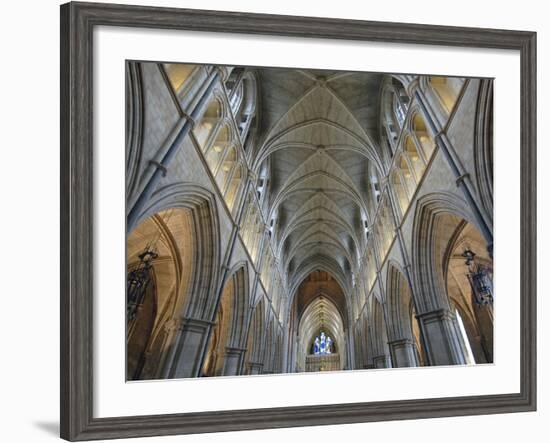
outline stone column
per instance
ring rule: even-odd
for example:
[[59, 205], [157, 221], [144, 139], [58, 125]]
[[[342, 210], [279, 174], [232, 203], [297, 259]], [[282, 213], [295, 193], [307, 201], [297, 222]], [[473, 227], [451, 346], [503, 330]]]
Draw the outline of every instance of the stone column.
[[386, 355], [381, 355], [373, 358], [374, 368], [378, 369], [379, 368], [389, 368], [393, 367], [391, 365], [390, 356]]
[[173, 358], [175, 346], [171, 346], [171, 343], [175, 342], [180, 327], [181, 321], [180, 319], [173, 318], [164, 323], [164, 333], [165, 335], [159, 361], [155, 369], [155, 378], [158, 379], [166, 378], [166, 372], [167, 362]]
[[222, 373], [224, 375], [240, 375], [246, 349], [231, 347], [225, 347], [224, 362]]
[[250, 362], [248, 363], [249, 371], [249, 375], [255, 375], [262, 374], [263, 372], [263, 363], [257, 362]]
[[464, 354], [462, 350], [461, 340], [458, 333], [454, 317], [450, 311], [446, 309], [440, 309], [416, 315], [426, 343], [426, 352], [428, 361], [431, 366], [444, 365], [460, 365], [466, 363]]
[[[473, 337], [464, 337], [464, 340], [468, 340], [473, 356], [475, 363], [492, 363], [487, 360], [487, 356], [485, 351], [484, 340], [480, 335], [477, 335]], [[463, 346], [466, 346], [465, 342]]]
[[289, 367], [289, 355], [290, 351], [289, 340], [290, 331], [287, 329], [284, 330], [283, 340], [282, 351], [281, 349], [282, 355], [282, 373], [286, 373], [290, 372]]
[[399, 339], [388, 343], [390, 347], [392, 354], [392, 360], [395, 367], [414, 367], [418, 366], [418, 361], [417, 363], [416, 356], [415, 347], [413, 341], [410, 339], [404, 338], [406, 339]]
[[201, 367], [201, 358], [207, 345], [209, 331], [213, 324], [207, 320], [188, 318], [183, 318], [180, 325], [179, 332], [176, 338], [171, 354], [167, 359], [164, 372], [164, 378], [186, 378], [199, 376]]
[[[346, 333], [347, 337], [347, 342], [345, 347], [346, 351], [346, 361], [344, 362], [346, 369], [355, 369], [356, 358], [355, 354], [356, 350], [355, 345], [355, 337], [353, 331], [353, 326], [347, 329]], [[340, 356], [342, 353], [340, 350]]]

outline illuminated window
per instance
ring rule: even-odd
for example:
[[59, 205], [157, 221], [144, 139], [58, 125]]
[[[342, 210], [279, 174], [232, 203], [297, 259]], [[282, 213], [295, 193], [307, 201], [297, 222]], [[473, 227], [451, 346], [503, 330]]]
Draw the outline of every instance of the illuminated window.
[[320, 335], [316, 337], [314, 343], [314, 355], [327, 355], [332, 353], [332, 344], [333, 342], [331, 338], [322, 331]]

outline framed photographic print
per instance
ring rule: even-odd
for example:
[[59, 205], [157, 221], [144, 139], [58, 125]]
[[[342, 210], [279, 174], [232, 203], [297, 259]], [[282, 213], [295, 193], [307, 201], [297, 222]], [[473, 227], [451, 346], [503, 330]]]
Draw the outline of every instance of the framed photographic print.
[[536, 252], [535, 33], [512, 31], [70, 2], [61, 7], [61, 327], [61, 436], [70, 441], [527, 411], [536, 408]]

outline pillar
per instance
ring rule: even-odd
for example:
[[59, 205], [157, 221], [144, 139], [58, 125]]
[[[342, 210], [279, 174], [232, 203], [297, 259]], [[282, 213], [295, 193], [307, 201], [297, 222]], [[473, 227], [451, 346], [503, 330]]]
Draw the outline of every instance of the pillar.
[[263, 373], [263, 363], [259, 362], [250, 362], [248, 363], [249, 375], [258, 375]]
[[240, 375], [246, 349], [231, 347], [226, 347], [224, 358], [224, 363], [222, 371], [222, 375]]
[[213, 324], [205, 320], [189, 318], [184, 318], [181, 322], [178, 333], [171, 352], [167, 359], [164, 374], [164, 378], [182, 378], [197, 377], [200, 375], [201, 363], [201, 358], [207, 345], [209, 332]]
[[426, 350], [426, 354], [429, 364], [433, 366], [440, 365], [458, 365], [466, 363], [460, 338], [455, 321], [454, 315], [448, 309], [440, 309], [416, 315], [425, 340]]
[[380, 355], [373, 358], [374, 368], [378, 369], [383, 368], [390, 368], [392, 367], [391, 363], [390, 356], [386, 355]]
[[415, 346], [413, 340], [406, 338], [392, 341], [388, 343], [392, 354], [392, 360], [395, 367], [414, 367], [418, 366], [416, 358]]

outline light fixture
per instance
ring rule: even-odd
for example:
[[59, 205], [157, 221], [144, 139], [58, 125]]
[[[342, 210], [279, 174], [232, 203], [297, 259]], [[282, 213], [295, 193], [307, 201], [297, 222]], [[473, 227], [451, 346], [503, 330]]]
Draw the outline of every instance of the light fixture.
[[143, 304], [144, 298], [152, 277], [151, 273], [152, 261], [159, 257], [157, 253], [147, 248], [143, 253], [138, 256], [140, 262], [128, 273], [127, 280], [127, 321], [135, 320], [139, 306]]
[[[152, 279], [152, 275], [153, 261], [158, 258], [157, 245], [160, 239], [162, 231], [159, 228], [151, 240], [146, 245], [142, 253], [138, 255], [139, 262], [133, 268], [128, 271], [127, 278], [126, 304], [127, 316], [127, 322], [134, 320], [138, 313], [139, 307], [143, 305], [147, 291]], [[159, 213], [155, 218], [160, 218], [162, 224], [167, 225], [174, 211], [170, 209], [165, 218]]]
[[462, 253], [462, 257], [466, 258], [465, 264], [468, 268], [467, 278], [469, 280], [472, 291], [473, 298], [475, 303], [482, 306], [488, 305], [493, 303], [492, 281], [489, 275], [489, 270], [481, 264], [476, 262], [476, 254], [469, 248]]

